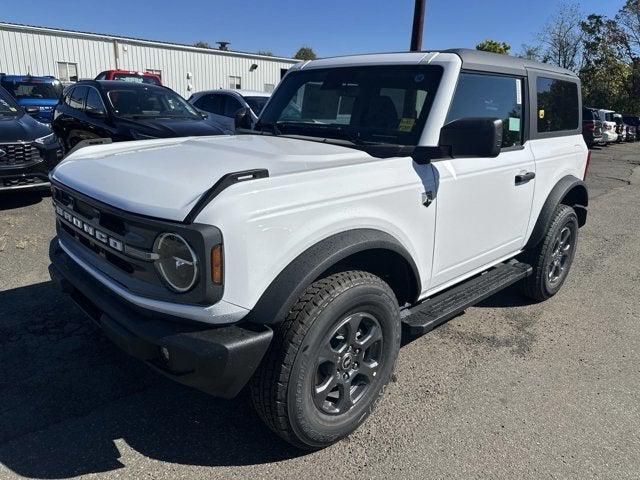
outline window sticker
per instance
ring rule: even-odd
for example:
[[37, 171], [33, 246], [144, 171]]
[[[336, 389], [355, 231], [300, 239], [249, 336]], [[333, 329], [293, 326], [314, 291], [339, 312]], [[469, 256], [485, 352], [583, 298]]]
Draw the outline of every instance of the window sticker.
[[521, 105], [522, 103], [522, 88], [521, 79], [517, 79], [515, 80], [516, 84], [516, 101], [517, 105]]
[[411, 118], [402, 118], [400, 121], [398, 128], [399, 131], [406, 132], [411, 131], [415, 123], [415, 119]]
[[508, 128], [509, 131], [518, 132], [520, 131], [520, 125], [521, 123], [520, 118], [514, 117], [509, 117]]
[[538, 115], [539, 119], [544, 119], [545, 117], [545, 110], [543, 109], [539, 109]]

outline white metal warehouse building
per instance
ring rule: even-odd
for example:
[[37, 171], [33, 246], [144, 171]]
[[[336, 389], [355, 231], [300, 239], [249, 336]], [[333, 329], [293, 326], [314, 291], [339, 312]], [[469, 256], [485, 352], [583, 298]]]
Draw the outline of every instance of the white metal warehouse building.
[[185, 45], [99, 34], [5, 23], [0, 23], [0, 72], [8, 74], [43, 76], [51, 75], [65, 82], [94, 77], [104, 70], [117, 69], [152, 72], [160, 75], [164, 84], [187, 98], [194, 92], [222, 88], [238, 88], [261, 91], [271, 91], [285, 73], [297, 60], [286, 58], [265, 56], [249, 53], [202, 48]]

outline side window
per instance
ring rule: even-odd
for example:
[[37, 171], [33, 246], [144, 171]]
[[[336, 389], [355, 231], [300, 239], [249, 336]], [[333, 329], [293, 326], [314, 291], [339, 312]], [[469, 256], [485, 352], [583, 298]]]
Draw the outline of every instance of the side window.
[[502, 148], [521, 145], [523, 138], [523, 109], [522, 105], [523, 93], [523, 82], [521, 78], [505, 76], [469, 73], [461, 73], [448, 116], [445, 124], [458, 119], [471, 117], [490, 118], [498, 118], [503, 120], [503, 133]]
[[577, 84], [573, 82], [541, 77], [538, 77], [536, 82], [537, 94], [537, 131], [541, 133], [574, 130], [578, 129], [579, 123], [579, 105]]
[[82, 110], [84, 107], [84, 101], [87, 93], [88, 87], [84, 86], [79, 86], [74, 88], [70, 95], [69, 102], [69, 106], [75, 109]]
[[106, 72], [101, 72], [96, 78], [96, 80], [105, 80], [106, 78]]
[[76, 87], [72, 87], [70, 88], [64, 92], [63, 97], [63, 103], [69, 106], [71, 106], [71, 98], [73, 91], [75, 88]]
[[234, 117], [236, 112], [242, 107], [241, 103], [236, 99], [230, 96], [226, 96], [224, 110], [224, 115], [228, 117]]
[[197, 108], [215, 114], [222, 115], [224, 106], [223, 103], [223, 95], [204, 95], [197, 100], [194, 104]]
[[86, 104], [85, 108], [87, 112], [97, 112], [97, 111], [106, 113], [106, 109], [98, 91], [94, 88], [89, 88], [86, 100]]

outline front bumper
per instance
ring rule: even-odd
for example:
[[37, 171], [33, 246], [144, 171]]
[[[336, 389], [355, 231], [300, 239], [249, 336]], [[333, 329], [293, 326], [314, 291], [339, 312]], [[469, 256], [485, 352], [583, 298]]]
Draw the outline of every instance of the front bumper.
[[273, 334], [272, 330], [265, 326], [251, 324], [216, 327], [198, 322], [192, 322], [140, 308], [124, 300], [103, 287], [60, 248], [56, 237], [50, 244], [50, 275], [55, 284], [64, 292], [70, 295], [75, 302], [103, 331], [110, 339], [131, 356], [144, 361], [153, 368], [173, 380], [222, 398], [233, 398], [242, 390], [259, 365], [271, 341]]

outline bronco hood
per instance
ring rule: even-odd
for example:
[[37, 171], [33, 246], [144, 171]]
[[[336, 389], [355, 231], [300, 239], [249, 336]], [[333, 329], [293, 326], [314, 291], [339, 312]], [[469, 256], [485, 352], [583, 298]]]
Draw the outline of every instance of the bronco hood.
[[270, 177], [310, 170], [351, 164], [374, 160], [366, 153], [355, 149], [312, 141], [260, 135], [240, 135], [236, 136], [195, 137], [127, 142], [85, 147], [68, 156], [53, 172], [53, 179], [92, 198], [129, 212], [170, 220], [182, 221], [202, 195], [225, 174], [254, 169], [268, 169]]

